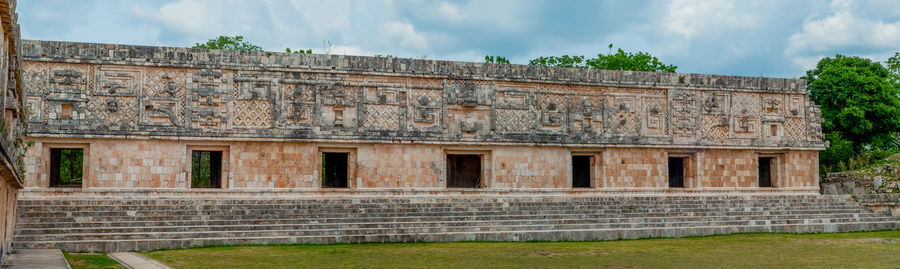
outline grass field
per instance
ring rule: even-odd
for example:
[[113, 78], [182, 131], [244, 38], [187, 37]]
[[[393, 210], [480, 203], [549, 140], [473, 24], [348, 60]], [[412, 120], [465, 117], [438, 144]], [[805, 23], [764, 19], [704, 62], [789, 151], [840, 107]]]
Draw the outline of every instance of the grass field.
[[120, 265], [118, 262], [108, 257], [106, 253], [73, 253], [63, 252], [70, 265], [74, 269], [124, 269], [125, 267]]
[[349, 268], [353, 267], [376, 268], [593, 268], [603, 267], [624, 268], [726, 268], [741, 267], [766, 268], [900, 268], [900, 231], [827, 234], [747, 234], [671, 239], [652, 239], [597, 242], [520, 242], [504, 243], [482, 242], [438, 243], [395, 243], [373, 244], [256, 246], [234, 247], [215, 247], [147, 252], [143, 254], [176, 268]]

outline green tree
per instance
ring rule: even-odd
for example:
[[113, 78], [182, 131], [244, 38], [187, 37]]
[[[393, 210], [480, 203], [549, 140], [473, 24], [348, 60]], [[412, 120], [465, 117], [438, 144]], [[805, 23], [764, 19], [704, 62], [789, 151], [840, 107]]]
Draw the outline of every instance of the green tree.
[[900, 87], [891, 71], [880, 63], [865, 58], [837, 55], [832, 58], [828, 57], [819, 61], [815, 69], [809, 70], [803, 78], [807, 80], [807, 88], [811, 100], [820, 105], [824, 121], [822, 125], [823, 130], [832, 145], [823, 155], [823, 163], [839, 161], [848, 157], [851, 153], [859, 153], [865, 149], [873, 149], [884, 150], [893, 145], [894, 136], [900, 129]]
[[485, 58], [485, 63], [505, 64], [510, 64], [510, 62], [508, 58], [501, 56], [494, 56], [486, 55]]
[[210, 39], [205, 43], [196, 43], [192, 48], [209, 49], [231, 50], [236, 51], [250, 51], [261, 52], [263, 51], [262, 47], [253, 44], [244, 40], [243, 36], [236, 36], [232, 37], [228, 36], [220, 36], [214, 39]]
[[302, 49], [298, 50], [291, 50], [289, 47], [285, 49], [286, 54], [287, 53], [300, 54], [312, 54], [312, 50], [311, 49], [303, 50]]
[[900, 52], [896, 52], [894, 56], [890, 57], [885, 63], [885, 64], [889, 70], [893, 73], [895, 81], [900, 82]]
[[546, 56], [533, 59], [529, 62], [529, 65], [548, 66], [557, 67], [580, 68], [588, 68], [584, 64], [584, 56], [574, 56], [565, 55], [561, 56]]
[[531, 65], [580, 68], [615, 70], [647, 71], [652, 72], [676, 72], [677, 66], [664, 64], [656, 57], [646, 52], [629, 53], [619, 48], [616, 53], [612, 53], [613, 44], [609, 44], [609, 52], [606, 54], [599, 53], [595, 58], [590, 58], [586, 59], [585, 56], [571, 56], [567, 55], [559, 56], [540, 57], [532, 60], [528, 63]]

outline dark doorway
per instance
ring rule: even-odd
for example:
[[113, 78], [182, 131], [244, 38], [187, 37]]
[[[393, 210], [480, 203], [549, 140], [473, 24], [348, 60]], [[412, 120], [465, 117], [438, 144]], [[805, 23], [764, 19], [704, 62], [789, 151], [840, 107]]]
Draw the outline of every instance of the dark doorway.
[[447, 183], [449, 188], [478, 188], [482, 187], [482, 180], [481, 155], [463, 155], [447, 154]]
[[684, 170], [685, 158], [681, 157], [669, 157], [668, 160], [668, 166], [669, 188], [680, 188], [684, 187]]
[[56, 148], [54, 149], [50, 149], [51, 156], [50, 157], [51, 168], [50, 175], [50, 187], [81, 187], [83, 178], [83, 149], [64, 149]]
[[772, 181], [771, 164], [773, 158], [769, 157], [759, 157], [759, 168], [758, 173], [759, 183], [759, 187], [772, 187]]
[[348, 188], [348, 153], [323, 153], [322, 160], [322, 186], [328, 188]]
[[572, 156], [572, 188], [590, 188], [591, 171], [591, 156]]
[[222, 158], [222, 151], [192, 151], [192, 162], [191, 185], [192, 188], [221, 188]]

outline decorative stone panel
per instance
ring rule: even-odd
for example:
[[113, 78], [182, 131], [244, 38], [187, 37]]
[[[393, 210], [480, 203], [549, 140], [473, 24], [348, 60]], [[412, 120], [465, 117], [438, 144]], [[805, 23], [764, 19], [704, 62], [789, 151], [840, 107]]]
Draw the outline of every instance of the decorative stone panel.
[[[207, 137], [351, 141], [427, 141], [448, 144], [482, 143], [611, 145], [675, 145], [776, 148], [820, 149], [826, 145], [821, 136], [821, 116], [817, 107], [809, 102], [800, 80], [689, 74], [557, 69], [545, 67], [370, 58], [364, 57], [232, 52], [228, 55], [215, 51], [37, 41], [25, 41], [25, 69], [22, 76], [31, 134], [43, 136], [81, 135]], [[82, 56], [79, 51], [94, 51], [91, 57]], [[127, 53], [128, 58], [107, 56]]]

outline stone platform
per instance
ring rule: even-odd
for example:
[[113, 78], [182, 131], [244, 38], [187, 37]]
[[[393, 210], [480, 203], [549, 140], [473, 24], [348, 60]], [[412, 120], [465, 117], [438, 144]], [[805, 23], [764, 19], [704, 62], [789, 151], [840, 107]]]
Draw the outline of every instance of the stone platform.
[[511, 241], [569, 241], [629, 239], [655, 237], [676, 237], [755, 232], [784, 232], [791, 233], [836, 232], [900, 229], [900, 220], [887, 212], [875, 213], [846, 196], [763, 194], [750, 195], [702, 194], [557, 194], [491, 193], [477, 195], [448, 192], [388, 193], [382, 196], [309, 194], [290, 197], [258, 193], [256, 197], [216, 195], [175, 197], [170, 191], [167, 197], [153, 197], [142, 194], [86, 197], [61, 192], [52, 197], [26, 191], [20, 199], [14, 248], [60, 248], [70, 251], [93, 251], [112, 252], [183, 248], [217, 245], [390, 242]]

